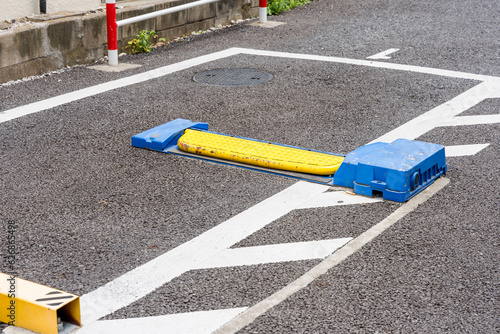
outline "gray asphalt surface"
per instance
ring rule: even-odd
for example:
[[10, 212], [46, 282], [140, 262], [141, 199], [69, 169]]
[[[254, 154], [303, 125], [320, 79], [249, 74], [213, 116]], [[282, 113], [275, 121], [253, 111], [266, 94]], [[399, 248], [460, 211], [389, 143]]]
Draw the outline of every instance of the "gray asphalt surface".
[[[18, 226], [16, 246], [19, 252], [16, 266], [20, 277], [79, 295], [83, 295], [184, 243], [297, 182], [286, 178], [130, 147], [130, 136], [179, 117], [208, 123], [214, 131], [345, 154], [477, 85], [476, 81], [347, 65], [257, 56], [239, 55], [84, 99], [0, 124], [0, 223], [4, 229], [11, 220]], [[256, 319], [240, 333], [438, 333], [500, 333], [499, 180], [500, 124], [437, 128], [416, 139], [447, 145], [490, 143], [488, 147], [473, 156], [447, 158], [450, 184], [371, 243], [307, 287]], [[9, 87], [0, 87], [0, 111], [228, 48], [237, 47], [362, 59], [390, 48], [400, 48], [387, 62], [500, 76], [500, 2], [493, 0], [348, 1], [318, 0], [302, 8], [269, 19], [287, 23], [273, 29], [239, 25], [159, 49], [147, 55], [126, 56], [122, 61], [141, 64], [142, 68], [120, 73], [103, 73], [84, 67]], [[293, 281], [320, 261], [311, 261], [192, 271], [178, 277], [155, 292], [105, 318], [117, 319], [225, 308], [251, 306]], [[250, 246], [357, 236], [398, 208], [401, 204], [386, 201], [375, 205], [296, 210], [265, 227], [233, 247]], [[191, 80], [195, 74], [208, 69], [247, 67], [271, 72], [274, 80], [262, 85], [231, 88], [201, 85]], [[489, 99], [461, 115], [488, 115], [500, 113], [500, 99]], [[0, 255], [4, 257], [7, 249], [0, 246]]]

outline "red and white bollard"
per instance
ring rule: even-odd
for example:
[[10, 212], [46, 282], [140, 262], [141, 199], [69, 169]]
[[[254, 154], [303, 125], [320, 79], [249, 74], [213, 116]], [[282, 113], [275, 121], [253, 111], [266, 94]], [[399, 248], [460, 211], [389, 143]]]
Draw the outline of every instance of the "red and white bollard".
[[259, 22], [264, 23], [268, 22], [267, 21], [267, 0], [259, 0]]
[[118, 60], [117, 37], [117, 33], [116, 10], [116, 0], [106, 0], [106, 5], [107, 27], [108, 49], [108, 59], [109, 65], [114, 66], [118, 66]]

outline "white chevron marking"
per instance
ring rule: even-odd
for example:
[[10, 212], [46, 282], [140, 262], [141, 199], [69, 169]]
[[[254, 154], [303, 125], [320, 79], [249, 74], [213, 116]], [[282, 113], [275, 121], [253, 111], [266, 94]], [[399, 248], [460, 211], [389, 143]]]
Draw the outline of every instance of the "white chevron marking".
[[255, 265], [267, 263], [271, 263], [317, 259], [323, 259], [348, 242], [353, 238], [341, 238], [337, 239], [332, 239], [316, 241], [268, 245], [230, 249], [226, 249], [200, 264], [196, 269], [216, 268], [225, 267], [249, 265]]
[[464, 145], [460, 145], [446, 146], [445, 149], [445, 153], [446, 157], [454, 157], [469, 156], [474, 155], [490, 145], [489, 143], [485, 144], [480, 144]]

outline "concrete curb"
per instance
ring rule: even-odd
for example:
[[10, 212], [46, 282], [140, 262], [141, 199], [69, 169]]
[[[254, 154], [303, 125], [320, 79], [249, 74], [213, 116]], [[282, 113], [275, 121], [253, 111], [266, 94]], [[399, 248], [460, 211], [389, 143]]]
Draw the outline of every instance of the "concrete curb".
[[[104, 57], [107, 53], [106, 16], [104, 12], [85, 15], [76, 15], [39, 22], [31, 22], [25, 25], [9, 30], [0, 31], [0, 83], [49, 72], [68, 66], [90, 63]], [[169, 40], [197, 31], [208, 29], [215, 26], [229, 24], [232, 20], [245, 19], [258, 14], [258, 0], [221, 0], [220, 2], [205, 5], [125, 26], [118, 28], [119, 51], [142, 30], [156, 30], [159, 37]], [[191, 2], [195, 0], [158, 0], [154, 1], [138, 1], [127, 7], [117, 10], [117, 19], [119, 20]]]

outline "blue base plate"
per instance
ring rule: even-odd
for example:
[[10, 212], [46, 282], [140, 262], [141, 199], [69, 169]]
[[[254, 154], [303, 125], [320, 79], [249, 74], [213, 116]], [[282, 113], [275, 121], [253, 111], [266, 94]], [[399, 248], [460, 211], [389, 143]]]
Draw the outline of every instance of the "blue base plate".
[[334, 184], [347, 187], [354, 188], [354, 193], [370, 196], [377, 192], [381, 194], [384, 199], [400, 202], [406, 201], [427, 187], [437, 178], [446, 173], [447, 165], [445, 159], [445, 150], [443, 145], [403, 139], [398, 139], [391, 143], [375, 143], [360, 147], [347, 155], [334, 177]]

